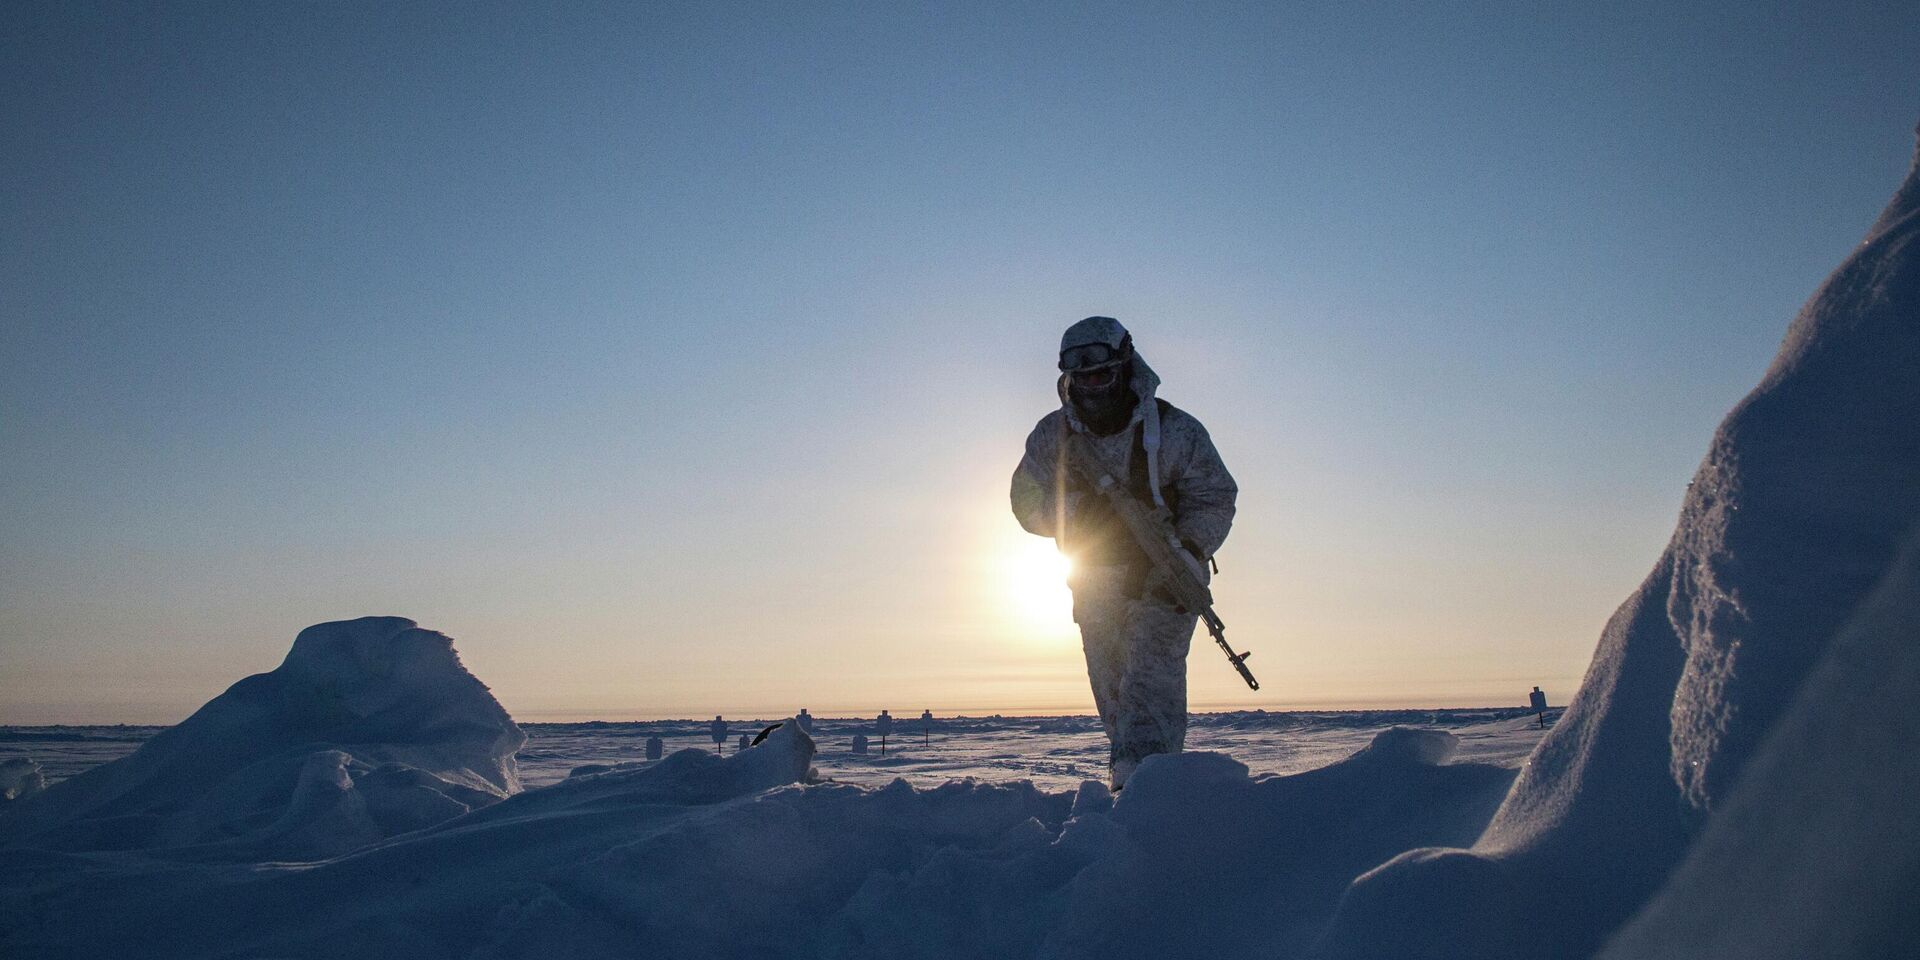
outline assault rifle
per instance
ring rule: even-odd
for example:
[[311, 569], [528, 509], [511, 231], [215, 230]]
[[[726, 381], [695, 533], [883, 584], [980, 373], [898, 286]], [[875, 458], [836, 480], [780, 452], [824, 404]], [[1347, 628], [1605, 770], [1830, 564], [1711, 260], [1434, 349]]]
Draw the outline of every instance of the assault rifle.
[[1083, 435], [1068, 429], [1064, 436], [1066, 460], [1107, 500], [1154, 567], [1161, 571], [1178, 606], [1197, 613], [1205, 623], [1210, 634], [1250, 689], [1258, 690], [1260, 685], [1245, 664], [1252, 652], [1235, 653], [1224, 637], [1224, 624], [1212, 609], [1213, 601], [1200, 561], [1178, 541], [1170, 511], [1165, 506], [1146, 507], [1121, 483]]

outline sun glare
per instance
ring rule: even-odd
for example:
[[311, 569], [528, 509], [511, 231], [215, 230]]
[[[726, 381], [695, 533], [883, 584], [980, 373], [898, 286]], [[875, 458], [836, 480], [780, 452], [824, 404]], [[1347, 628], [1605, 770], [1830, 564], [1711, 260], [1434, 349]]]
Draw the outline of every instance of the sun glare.
[[1066, 585], [1071, 561], [1056, 549], [1051, 540], [1037, 537], [1023, 537], [1012, 547], [1003, 564], [1008, 597], [1020, 621], [1051, 634], [1071, 625], [1071, 595]]

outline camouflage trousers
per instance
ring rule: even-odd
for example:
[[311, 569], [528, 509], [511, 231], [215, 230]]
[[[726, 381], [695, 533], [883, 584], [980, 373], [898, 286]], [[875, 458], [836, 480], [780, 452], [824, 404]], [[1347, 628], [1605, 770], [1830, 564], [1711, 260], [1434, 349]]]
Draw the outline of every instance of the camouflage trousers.
[[1093, 567], [1077, 571], [1072, 581], [1074, 618], [1079, 625], [1096, 707], [1110, 743], [1110, 765], [1123, 774], [1149, 755], [1182, 751], [1187, 717], [1186, 660], [1198, 615], [1179, 612], [1159, 600], [1141, 598], [1122, 567]]

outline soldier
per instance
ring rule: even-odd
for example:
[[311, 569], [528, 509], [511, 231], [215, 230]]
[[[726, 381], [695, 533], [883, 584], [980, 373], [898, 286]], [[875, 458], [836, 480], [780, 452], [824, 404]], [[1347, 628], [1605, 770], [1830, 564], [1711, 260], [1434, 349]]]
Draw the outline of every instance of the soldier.
[[1146, 756], [1182, 750], [1186, 723], [1185, 659], [1196, 624], [1196, 612], [1177, 608], [1162, 578], [1105, 500], [1062, 460], [1067, 432], [1081, 433], [1104, 461], [1127, 478], [1130, 490], [1142, 504], [1167, 506], [1182, 545], [1203, 565], [1226, 539], [1234, 515], [1237, 487], [1199, 420], [1155, 396], [1160, 380], [1135, 349], [1129, 332], [1113, 317], [1089, 317], [1071, 326], [1062, 338], [1058, 362], [1060, 407], [1044, 416], [1030, 434], [1010, 487], [1013, 513], [1028, 533], [1052, 537], [1073, 562], [1069, 580], [1096, 706], [1110, 743], [1110, 780], [1118, 790]]

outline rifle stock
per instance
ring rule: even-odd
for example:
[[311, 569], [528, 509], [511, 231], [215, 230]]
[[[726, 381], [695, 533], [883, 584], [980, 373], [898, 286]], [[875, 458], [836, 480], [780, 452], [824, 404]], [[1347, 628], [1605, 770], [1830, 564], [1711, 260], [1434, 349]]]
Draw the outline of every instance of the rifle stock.
[[1148, 507], [1132, 495], [1108, 467], [1084, 436], [1070, 430], [1065, 432], [1064, 458], [1109, 502], [1154, 567], [1162, 572], [1178, 605], [1196, 613], [1207, 626], [1207, 630], [1250, 689], [1259, 690], [1259, 684], [1245, 663], [1252, 652], [1236, 653], [1224, 637], [1224, 623], [1213, 609], [1213, 600], [1199, 561], [1179, 543], [1170, 512], [1163, 506]]

